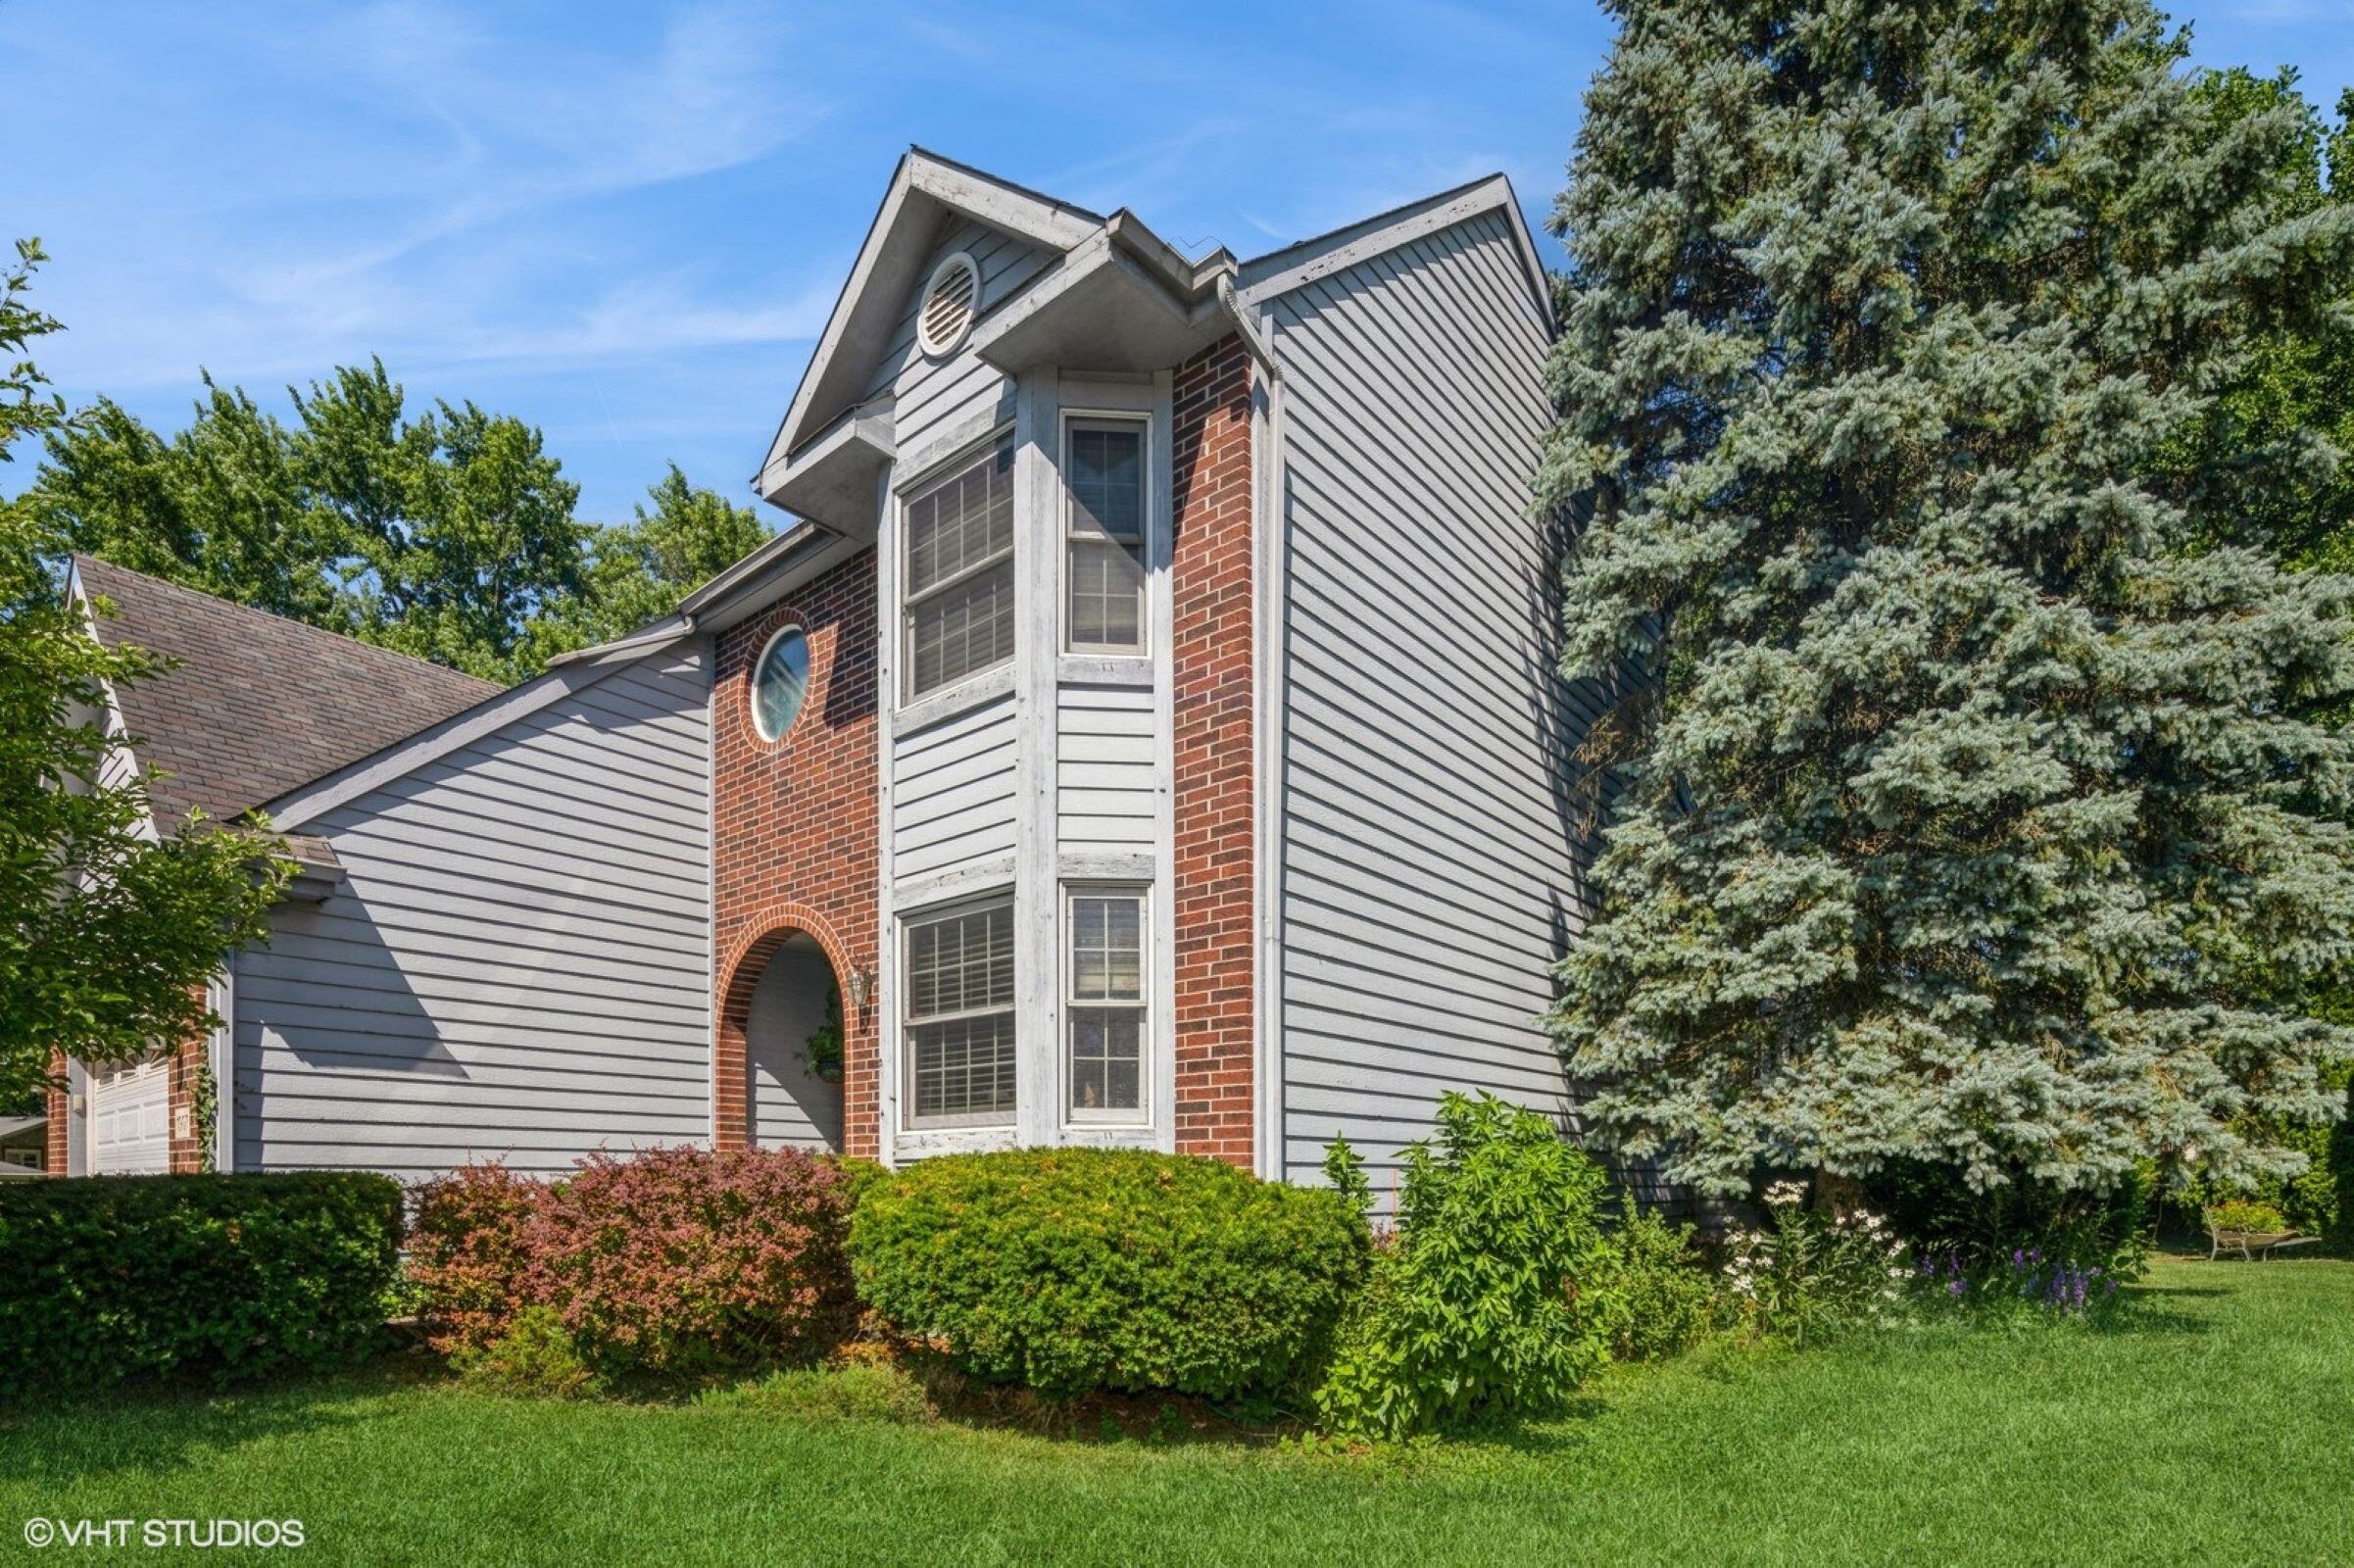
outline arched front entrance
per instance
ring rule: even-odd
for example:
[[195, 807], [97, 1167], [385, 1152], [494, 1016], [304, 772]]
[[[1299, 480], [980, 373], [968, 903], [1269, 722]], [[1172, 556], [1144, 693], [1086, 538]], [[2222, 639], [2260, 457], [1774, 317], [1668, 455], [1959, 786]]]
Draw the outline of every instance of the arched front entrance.
[[[821, 914], [806, 906], [783, 902], [760, 910], [732, 942], [719, 967], [712, 1070], [714, 1146], [723, 1149], [754, 1146], [824, 1149], [873, 1157], [875, 1142], [875, 1005], [871, 960], [859, 967]], [[838, 1025], [839, 1049], [833, 1045], [829, 1023]]]
[[797, 1147], [840, 1152], [843, 1135], [844, 1004], [839, 981], [822, 947], [807, 932], [795, 932], [778, 944], [752, 989], [745, 1028], [748, 1063], [747, 1141], [758, 1147]]

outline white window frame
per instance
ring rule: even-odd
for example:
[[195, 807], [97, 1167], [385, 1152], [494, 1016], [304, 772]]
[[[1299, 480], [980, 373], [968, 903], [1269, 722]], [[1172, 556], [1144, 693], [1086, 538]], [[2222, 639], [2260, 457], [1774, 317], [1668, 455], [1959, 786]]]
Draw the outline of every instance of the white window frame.
[[[1062, 883], [1057, 925], [1059, 986], [1055, 1075], [1064, 1126], [1076, 1128], [1150, 1127], [1154, 1118], [1158, 1030], [1155, 1026], [1155, 949], [1152, 885], [1146, 882], [1087, 880]], [[1132, 1003], [1080, 998], [1076, 994], [1075, 901], [1085, 898], [1134, 899], [1138, 907], [1138, 995]], [[1076, 1084], [1072, 1058], [1073, 1031], [1079, 1009], [1132, 1008], [1139, 1016], [1138, 1106], [1085, 1109], [1076, 1103]]]
[[[901, 489], [895, 498], [896, 608], [896, 648], [899, 658], [898, 702], [901, 709], [933, 703], [1016, 664], [1022, 637], [1019, 570], [1021, 523], [1017, 489], [1012, 535], [1005, 555], [979, 565], [969, 566], [916, 594], [910, 591], [909, 512], [912, 506], [964, 474], [978, 461], [993, 461], [1001, 446], [1009, 446], [1009, 483], [1015, 483], [1021, 464], [1020, 448], [1010, 424], [1005, 424], [934, 465]], [[1014, 648], [1004, 660], [968, 671], [938, 686], [918, 692], [914, 685], [913, 612], [919, 603], [955, 588], [1001, 564], [1005, 563], [1015, 580]]]
[[[1058, 534], [1055, 544], [1056, 614], [1062, 652], [1075, 656], [1149, 660], [1153, 647], [1152, 577], [1159, 552], [1160, 514], [1158, 472], [1152, 419], [1150, 411], [1070, 407], [1061, 410], [1057, 444]], [[1084, 643], [1075, 639], [1070, 607], [1072, 545], [1078, 537], [1073, 530], [1077, 503], [1070, 481], [1072, 469], [1072, 436], [1077, 429], [1090, 426], [1121, 426], [1134, 428], [1140, 439], [1140, 472], [1143, 494], [1142, 538], [1139, 544], [1138, 637], [1134, 644]]]
[[[917, 1017], [910, 1011], [915, 990], [912, 939], [917, 928], [1003, 907], [1011, 915], [1016, 907], [1012, 889], [1003, 889], [902, 912], [898, 918], [899, 994], [894, 1010], [899, 1036], [899, 1072], [902, 1085], [899, 1125], [911, 1132], [976, 1129], [1006, 1132], [1014, 1129], [1021, 1111], [1021, 1054], [1023, 1046], [1017, 978], [1014, 998], [1002, 1007], [971, 1008]], [[1002, 1013], [1011, 1016], [1014, 1031], [1015, 1090], [1014, 1103], [1004, 1111], [964, 1112], [927, 1116], [917, 1113], [919, 1076], [916, 1060], [916, 1030], [924, 1024]], [[1018, 976], [1019, 925], [1012, 936]]]

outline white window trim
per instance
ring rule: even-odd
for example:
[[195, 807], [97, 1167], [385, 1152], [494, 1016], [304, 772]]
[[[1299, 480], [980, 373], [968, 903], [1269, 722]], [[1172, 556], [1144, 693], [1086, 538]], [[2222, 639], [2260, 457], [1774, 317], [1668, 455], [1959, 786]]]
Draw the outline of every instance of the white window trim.
[[[1065, 881], [1061, 886], [1056, 931], [1060, 977], [1057, 998], [1056, 1079], [1061, 1119], [1066, 1129], [1150, 1128], [1154, 1121], [1160, 1029], [1156, 1027], [1153, 901], [1151, 882], [1141, 880]], [[1077, 1106], [1071, 1057], [1071, 1027], [1075, 1009], [1106, 1006], [1132, 1007], [1140, 1014], [1139, 1105], [1132, 1108], [1088, 1110]], [[1075, 995], [1074, 901], [1090, 897], [1133, 898], [1139, 905], [1139, 996], [1132, 1002], [1082, 1000]]]
[[779, 744], [794, 729], [807, 707], [810, 684], [813, 680], [813, 649], [810, 649], [811, 668], [805, 672], [803, 700], [790, 720], [773, 736], [767, 734], [760, 721], [758, 698], [760, 678], [769, 657], [779, 643], [788, 636], [798, 636], [806, 648], [810, 647], [807, 629], [796, 620], [780, 626], [763, 644], [751, 668], [751, 677], [747, 682], [745, 699], [747, 715], [757, 739], [768, 746]]
[[[1012, 1132], [1021, 1111], [1020, 1069], [1021, 1037], [1018, 999], [1005, 1006], [914, 1017], [910, 1011], [913, 993], [912, 934], [916, 927], [998, 907], [1014, 908], [1014, 890], [1009, 886], [960, 895], [921, 907], [898, 910], [896, 956], [902, 985], [892, 1007], [898, 1038], [898, 1079], [907, 1094], [897, 1125], [910, 1133], [999, 1136]], [[914, 1031], [918, 1024], [1000, 1012], [1011, 1012], [1015, 1023], [1016, 1090], [1014, 1105], [1005, 1112], [969, 1112], [939, 1116], [919, 1116], [915, 1109]]]
[[[1156, 629], [1152, 583], [1164, 556], [1157, 443], [1154, 438], [1154, 421], [1149, 410], [1069, 406], [1060, 410], [1056, 450], [1057, 536], [1054, 542], [1055, 614], [1058, 628], [1057, 645], [1063, 657], [1133, 662], [1149, 671]], [[1140, 434], [1145, 515], [1141, 564], [1145, 577], [1139, 592], [1139, 638], [1133, 646], [1076, 642], [1072, 637], [1069, 569], [1075, 501], [1069, 482], [1072, 433], [1077, 425], [1132, 425]]]
[[[956, 477], [976, 461], [993, 454], [1000, 444], [1013, 440], [1013, 425], [1007, 421], [939, 460], [899, 487], [894, 497], [895, 595], [893, 644], [900, 672], [894, 684], [894, 712], [922, 708], [931, 723], [958, 709], [966, 692], [1014, 665], [1020, 656], [1022, 639], [1018, 574], [1020, 521], [1017, 502], [1012, 544], [1003, 562], [1016, 564], [1015, 650], [1007, 658], [917, 695], [913, 690], [912, 612], [918, 600], [931, 598], [1000, 564], [968, 567], [913, 596], [907, 591], [908, 513], [910, 506]], [[1017, 440], [1010, 455], [1015, 484], [1023, 462]]]

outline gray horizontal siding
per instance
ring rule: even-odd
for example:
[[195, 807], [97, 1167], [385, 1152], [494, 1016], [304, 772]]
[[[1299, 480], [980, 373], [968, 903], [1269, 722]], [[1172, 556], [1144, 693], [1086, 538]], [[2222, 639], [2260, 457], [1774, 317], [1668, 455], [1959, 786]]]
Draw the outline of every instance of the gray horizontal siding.
[[304, 825], [333, 843], [347, 877], [324, 904], [281, 906], [268, 945], [236, 959], [235, 1158], [238, 1168], [365, 1167], [417, 1178], [473, 1159], [503, 1158], [521, 1171], [562, 1171], [587, 1151], [705, 1140], [710, 1132], [708, 653], [698, 647], [631, 663]]
[[1531, 483], [1548, 415], [1540, 380], [1547, 340], [1501, 215], [1486, 214], [1307, 284], [1272, 301], [1274, 339], [1285, 372], [1285, 504], [1288, 584], [1282, 649], [1280, 900], [1281, 1151], [1288, 1175], [1312, 1180], [1329, 1140], [1346, 1135], [1387, 1186], [1404, 1145], [1429, 1133], [1435, 1102], [1447, 1090], [1485, 1089], [1554, 1113], [1569, 1109], [1558, 1061], [1538, 1020], [1551, 997], [1550, 966], [1584, 916], [1569, 754], [1599, 705], [1557, 679], [1557, 540], [1530, 517]]
[[1101, 686], [1065, 684], [1056, 689], [1057, 730], [1055, 755], [1057, 846], [1062, 853], [1142, 852], [1152, 850], [1156, 840], [1157, 771], [1154, 765], [1154, 689], [1147, 686]]
[[891, 860], [894, 879], [927, 876], [959, 868], [977, 859], [1011, 853], [1015, 804], [1014, 703], [1009, 694], [909, 735], [898, 737], [893, 746]]

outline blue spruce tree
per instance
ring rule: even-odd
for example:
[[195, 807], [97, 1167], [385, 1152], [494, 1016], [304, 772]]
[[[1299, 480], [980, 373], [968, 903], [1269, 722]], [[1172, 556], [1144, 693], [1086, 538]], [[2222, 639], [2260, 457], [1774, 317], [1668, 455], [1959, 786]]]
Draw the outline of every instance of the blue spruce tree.
[[[1551, 378], [1559, 412], [1542, 488], [1582, 519], [1566, 577], [1567, 672], [1645, 671], [1596, 884], [1601, 909], [1564, 962], [1554, 1030], [1604, 1136], [1706, 1190], [1739, 1191], [1761, 1162], [1858, 1176], [1921, 1160], [1984, 1188], [2019, 1181], [2096, 1192], [2153, 1156], [2228, 1179], [2287, 1171], [2302, 1159], [2251, 1130], [2337, 1111], [2321, 1074], [2350, 1044], [2313, 1005], [2354, 959], [2354, 744], [2317, 717], [2354, 693], [2349, 578], [2289, 570], [2209, 511], [2249, 490], [2180, 457], [2257, 341], [2308, 328], [2354, 281], [2354, 208], [2289, 200], [2277, 174], [2305, 126], [2293, 110], [2224, 116], [2185, 79], [2182, 40], [2139, 0], [1611, 0], [1621, 32], [1594, 86], [1557, 224], [1574, 259]], [[2229, 454], [2304, 486], [2339, 454], [2314, 440]]]

